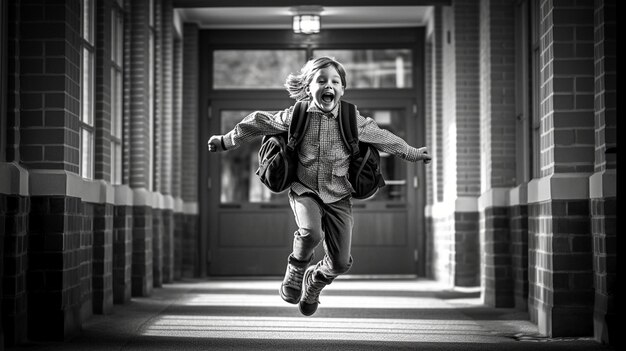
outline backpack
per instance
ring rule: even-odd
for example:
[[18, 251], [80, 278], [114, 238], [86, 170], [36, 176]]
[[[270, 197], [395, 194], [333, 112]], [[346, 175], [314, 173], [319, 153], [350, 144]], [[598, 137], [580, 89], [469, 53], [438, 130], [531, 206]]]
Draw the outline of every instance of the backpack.
[[[261, 147], [258, 154], [259, 158], [259, 167], [256, 173], [263, 184], [273, 192], [278, 193], [286, 190], [297, 177], [297, 147], [303, 138], [309, 122], [307, 111], [308, 101], [298, 101], [294, 107], [291, 124], [288, 132], [275, 135], [264, 136]], [[358, 132], [356, 120], [356, 106], [345, 101], [341, 101], [339, 120], [340, 133], [342, 140], [350, 152], [351, 156], [348, 172], [348, 179], [354, 190], [352, 197], [356, 199], [367, 199], [373, 197], [377, 192], [379, 188], [386, 184], [380, 171], [380, 156], [378, 151], [373, 145], [357, 140]]]

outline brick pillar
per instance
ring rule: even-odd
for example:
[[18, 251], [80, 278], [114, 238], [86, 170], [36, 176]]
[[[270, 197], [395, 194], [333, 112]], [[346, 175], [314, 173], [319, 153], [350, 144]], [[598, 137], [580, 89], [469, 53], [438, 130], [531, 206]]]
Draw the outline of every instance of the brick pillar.
[[81, 307], [80, 308], [81, 324], [89, 318], [93, 313], [92, 285], [93, 279], [93, 246], [94, 224], [94, 204], [81, 202], [81, 221], [80, 246], [78, 258], [79, 258], [80, 294]]
[[442, 13], [442, 82], [441, 96], [442, 114], [441, 126], [442, 134], [442, 153], [435, 157], [443, 163], [442, 170], [443, 199], [432, 207], [434, 235], [438, 238], [435, 247], [443, 249], [434, 257], [437, 275], [446, 275], [450, 277], [438, 276], [438, 280], [449, 281], [452, 285], [465, 286], [475, 286], [479, 284], [480, 277], [478, 197], [480, 193], [479, 94], [479, 3], [475, 1], [459, 0], [453, 2], [452, 7], [444, 7]]
[[132, 295], [137, 297], [148, 296], [152, 293], [153, 283], [153, 249], [152, 245], [153, 233], [153, 208], [149, 206], [134, 205], [133, 210], [132, 249], [132, 268], [131, 273]]
[[133, 188], [143, 188], [152, 191], [151, 170], [151, 132], [152, 128], [150, 124], [151, 118], [149, 79], [150, 75], [149, 68], [150, 60], [148, 56], [151, 51], [149, 43], [148, 0], [125, 0], [125, 7], [126, 14], [125, 21], [125, 56], [124, 65], [125, 79], [124, 100], [125, 107], [124, 138], [125, 142], [124, 153], [129, 156], [124, 161], [125, 177], [128, 177], [128, 181], [124, 180], [124, 184], [128, 184]]
[[116, 205], [114, 208], [113, 251], [113, 298], [115, 304], [122, 304], [131, 300], [131, 272], [132, 266], [133, 244], [132, 238], [133, 230], [132, 206], [126, 205]]
[[184, 242], [183, 244], [185, 224], [184, 219], [184, 213], [174, 213], [174, 254], [174, 275], [173, 280], [180, 280], [183, 276], [183, 256]]
[[131, 288], [132, 296], [147, 296], [151, 294], [153, 286], [153, 251], [152, 242], [153, 236], [152, 193], [154, 189], [153, 176], [159, 173], [155, 171], [154, 156], [158, 154], [152, 148], [158, 144], [158, 140], [153, 141], [153, 136], [158, 137], [152, 130], [159, 118], [152, 119], [159, 108], [153, 109], [156, 101], [153, 94], [151, 83], [156, 84], [157, 75], [150, 63], [157, 57], [155, 47], [158, 41], [154, 40], [154, 46], [150, 45], [151, 32], [148, 0], [125, 0], [125, 15], [125, 50], [128, 54], [124, 61], [125, 89], [125, 101], [124, 150], [129, 155], [124, 160], [124, 168], [128, 168], [128, 173], [124, 173], [124, 184], [128, 184], [134, 191], [133, 207]]
[[182, 235], [182, 277], [196, 277], [200, 271], [199, 252], [201, 246], [198, 236], [198, 214], [197, 210], [198, 204], [198, 151], [201, 146], [198, 140], [198, 110], [199, 98], [198, 94], [199, 84], [198, 78], [199, 74], [199, 30], [197, 24], [185, 23], [183, 27], [182, 74], [183, 83], [182, 106], [182, 135], [184, 135], [184, 141], [181, 146], [182, 155], [181, 159], [185, 170], [181, 176], [181, 195], [183, 202], [183, 219], [184, 227]]
[[153, 287], [161, 287], [163, 282], [163, 239], [164, 233], [163, 218], [162, 214], [163, 210], [156, 208], [152, 208], [152, 265]]
[[16, 345], [26, 340], [28, 320], [27, 315], [27, 298], [26, 281], [28, 262], [28, 242], [30, 202], [30, 197], [11, 194], [0, 194], [0, 235], [3, 241], [3, 258], [1, 270], [2, 274], [2, 319], [4, 338], [7, 345]]
[[482, 0], [480, 8], [480, 59], [481, 87], [480, 105], [481, 113], [480, 134], [481, 196], [479, 200], [481, 215], [481, 274], [482, 298], [485, 304], [496, 307], [510, 307], [514, 306], [509, 225], [508, 191], [515, 183], [515, 62], [514, 1]]
[[595, 2], [594, 31], [595, 53], [594, 57], [595, 73], [595, 148], [594, 173], [590, 178], [589, 184], [591, 203], [591, 225], [593, 240], [595, 305], [594, 306], [594, 337], [598, 342], [616, 344], [616, 312], [617, 268], [616, 205], [617, 201], [616, 188], [616, 153], [606, 153], [607, 149], [617, 146], [616, 78], [616, 37], [617, 15], [616, 0], [600, 0]]
[[95, 37], [96, 43], [95, 47], [96, 51], [95, 58], [95, 101], [95, 161], [94, 178], [111, 182], [111, 176], [111, 106], [112, 99], [111, 92], [111, 39], [111, 0], [100, 0], [96, 2], [96, 27]]
[[160, 0], [161, 3], [160, 22], [156, 24], [159, 26], [161, 50], [156, 52], [161, 59], [161, 67], [158, 71], [161, 75], [161, 99], [160, 130], [156, 131], [160, 134], [159, 142], [160, 146], [159, 154], [160, 160], [160, 183], [157, 189], [163, 194], [170, 195], [172, 186], [172, 128], [173, 120], [172, 122], [173, 78], [173, 15], [172, 0]]
[[593, 331], [593, 265], [588, 178], [594, 167], [594, 91], [593, 2], [563, 2], [541, 1], [541, 39], [540, 56], [542, 65], [540, 82], [541, 110], [540, 122], [541, 138], [540, 166], [542, 178], [532, 180], [529, 184], [528, 194], [529, 204], [529, 310], [532, 320], [537, 323], [541, 333], [552, 337], [590, 335]]
[[93, 242], [93, 310], [95, 314], [108, 314], [112, 311], [113, 303], [113, 244], [114, 222], [114, 205], [106, 203], [102, 204], [96, 204], [94, 207]]
[[161, 211], [162, 219], [162, 270], [162, 283], [169, 283], [173, 282], [174, 276], [174, 227], [175, 223], [173, 210], [169, 209], [165, 209]]
[[81, 246], [83, 223], [82, 203], [79, 198], [66, 196], [32, 196], [31, 200], [32, 206], [29, 225], [28, 256], [29, 254], [27, 279], [28, 293], [28, 338], [32, 340], [63, 340], [78, 333], [80, 329], [83, 300], [83, 291], [81, 287]]
[[529, 234], [528, 227], [528, 211], [526, 187], [518, 187], [511, 191], [509, 197], [510, 204], [509, 211], [509, 218], [511, 258], [511, 264], [514, 295], [514, 308], [524, 311], [528, 309], [528, 238]]
[[[183, 113], [182, 115], [183, 91], [183, 46], [182, 33], [177, 32], [174, 40], [173, 85], [173, 103], [172, 142], [172, 193], [175, 203], [173, 217], [173, 244], [172, 250], [173, 280], [181, 279], [182, 275], [182, 254], [183, 224], [182, 176], [183, 169], [182, 154], [182, 146], [183, 142], [182, 133]], [[179, 32], [183, 28], [178, 28]]]

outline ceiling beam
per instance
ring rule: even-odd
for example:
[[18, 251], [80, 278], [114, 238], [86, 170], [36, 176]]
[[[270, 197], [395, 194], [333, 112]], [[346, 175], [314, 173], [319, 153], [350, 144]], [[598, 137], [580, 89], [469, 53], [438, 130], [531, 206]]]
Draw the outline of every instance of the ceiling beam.
[[[312, 0], [274, 0], [270, 2], [261, 0], [173, 0], [173, 6], [176, 8], [192, 8], [215, 7], [281, 7], [283, 6], [288, 7], [312, 4]], [[450, 6], [453, 0], [313, 0], [315, 5], [326, 6], [330, 7], [337, 6], [438, 6]]]

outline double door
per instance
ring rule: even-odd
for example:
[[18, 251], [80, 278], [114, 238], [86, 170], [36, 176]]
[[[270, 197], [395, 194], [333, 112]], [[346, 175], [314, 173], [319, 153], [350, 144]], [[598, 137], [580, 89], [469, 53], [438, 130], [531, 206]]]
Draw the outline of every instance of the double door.
[[[210, 154], [208, 158], [207, 187], [203, 194], [208, 211], [208, 220], [203, 227], [208, 244], [208, 274], [213, 275], [239, 275], [243, 276], [282, 275], [293, 243], [293, 234], [297, 228], [286, 193], [274, 194], [264, 187], [255, 174], [258, 164], [257, 154], [260, 144], [258, 140], [225, 153]], [[349, 274], [386, 275], [416, 275], [419, 269], [419, 257], [423, 249], [423, 226], [418, 225], [423, 212], [423, 195], [419, 195], [419, 164], [406, 162], [391, 155], [381, 152], [381, 166], [387, 185], [372, 199], [365, 201], [353, 200], [353, 213], [355, 222], [352, 241], [352, 255], [355, 262]], [[418, 136], [416, 130], [418, 123], [414, 101], [408, 98], [392, 99], [380, 99], [345, 95], [346, 100], [356, 104], [361, 115], [374, 118], [380, 127], [391, 131], [405, 140], [411, 145], [418, 145]], [[212, 134], [224, 134], [245, 116], [256, 110], [279, 111], [291, 105], [294, 100], [280, 99], [218, 99], [211, 101], [208, 137]], [[323, 258], [323, 244], [316, 251], [316, 260]]]

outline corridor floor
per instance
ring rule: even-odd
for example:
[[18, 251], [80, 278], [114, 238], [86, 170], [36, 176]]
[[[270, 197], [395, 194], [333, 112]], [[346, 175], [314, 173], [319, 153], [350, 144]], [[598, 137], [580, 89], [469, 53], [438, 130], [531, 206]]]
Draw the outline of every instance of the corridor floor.
[[479, 290], [446, 289], [437, 283], [426, 280], [371, 280], [341, 279], [326, 288], [321, 295], [321, 305], [314, 317], [303, 317], [296, 306], [284, 303], [278, 295], [279, 279], [260, 280], [226, 279], [222, 280], [177, 282], [155, 289], [151, 297], [135, 298], [125, 306], [116, 305], [111, 315], [95, 315], [88, 320], [80, 335], [64, 343], [43, 343], [33, 342], [10, 350], [235, 350], [244, 349], [267, 350], [553, 350], [611, 350], [589, 338], [561, 338], [549, 339], [538, 336], [536, 327], [528, 321], [528, 314], [511, 309], [494, 309], [481, 306]]

